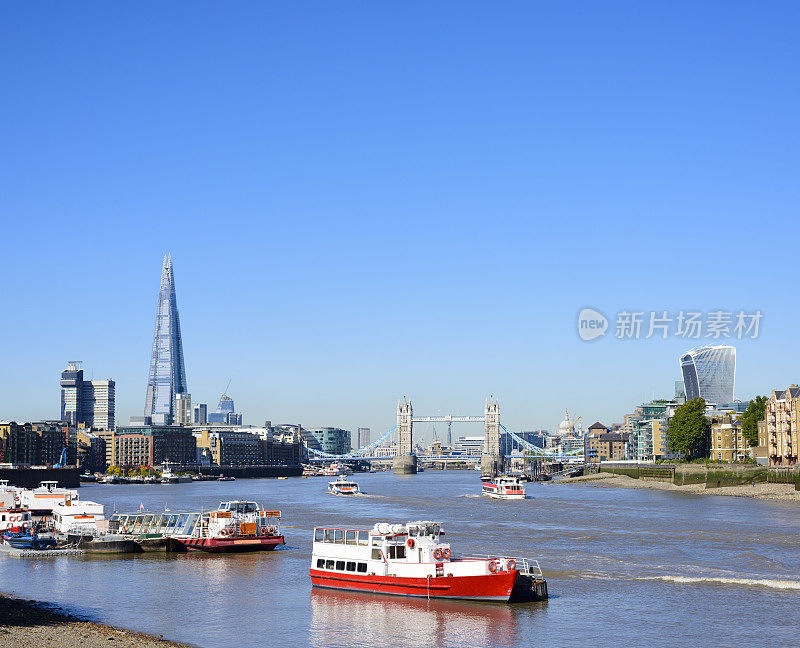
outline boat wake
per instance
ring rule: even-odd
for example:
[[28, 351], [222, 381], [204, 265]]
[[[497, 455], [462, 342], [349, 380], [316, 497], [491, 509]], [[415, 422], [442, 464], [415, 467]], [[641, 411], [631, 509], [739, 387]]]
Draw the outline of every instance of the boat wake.
[[800, 590], [800, 581], [791, 580], [769, 579], [756, 579], [740, 578], [718, 577], [687, 577], [666, 575], [662, 576], [641, 577], [636, 580], [659, 580], [681, 584], [689, 584], [712, 583], [727, 585], [751, 586], [788, 590]]

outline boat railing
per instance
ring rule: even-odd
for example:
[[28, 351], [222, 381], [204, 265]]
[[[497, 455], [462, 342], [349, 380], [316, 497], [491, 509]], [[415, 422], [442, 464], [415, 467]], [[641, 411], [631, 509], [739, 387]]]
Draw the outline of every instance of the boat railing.
[[543, 574], [538, 560], [533, 558], [494, 554], [473, 554], [462, 557], [469, 559], [490, 560], [501, 560], [505, 563], [509, 560], [513, 560], [516, 564], [516, 568], [521, 574], [531, 576], [537, 578], [543, 578]]

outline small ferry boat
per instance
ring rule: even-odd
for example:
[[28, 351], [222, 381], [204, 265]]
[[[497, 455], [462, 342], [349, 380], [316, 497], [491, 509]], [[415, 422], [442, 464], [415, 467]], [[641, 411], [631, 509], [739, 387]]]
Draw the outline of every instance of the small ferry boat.
[[525, 491], [518, 477], [502, 476], [494, 478], [484, 478], [482, 485], [482, 493], [496, 499], [525, 499]]
[[216, 480], [220, 482], [235, 481], [235, 477], [231, 476], [227, 476], [221, 475]]
[[379, 523], [371, 530], [324, 527], [315, 527], [310, 572], [312, 586], [405, 596], [495, 601], [540, 600], [547, 598], [547, 587], [537, 560], [532, 559], [489, 555], [456, 558], [452, 555], [450, 544], [443, 541], [441, 524], [428, 521], [418, 521], [405, 524]]
[[187, 475], [180, 475], [173, 473], [169, 465], [165, 464], [161, 479], [161, 484], [169, 484], [190, 483], [192, 480], [191, 476]]
[[360, 494], [361, 492], [357, 483], [356, 482], [347, 480], [340, 477], [339, 479], [328, 483], [328, 492], [335, 495], [351, 495]]
[[279, 527], [280, 511], [269, 511], [261, 509], [256, 502], [238, 500], [220, 503], [218, 510], [200, 514], [191, 533], [185, 536], [173, 536], [174, 539], [182, 543], [186, 548], [215, 553], [273, 550], [277, 546], [286, 543]]

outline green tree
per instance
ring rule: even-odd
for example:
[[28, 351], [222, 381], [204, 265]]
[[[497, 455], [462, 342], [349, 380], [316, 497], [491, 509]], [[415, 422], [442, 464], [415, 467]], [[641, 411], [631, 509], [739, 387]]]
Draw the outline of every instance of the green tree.
[[684, 459], [688, 461], [706, 456], [708, 451], [710, 432], [710, 423], [705, 416], [705, 401], [701, 398], [696, 398], [685, 403], [677, 408], [674, 415], [670, 420], [668, 428], [669, 450], [683, 455]]
[[767, 396], [757, 396], [755, 399], [751, 400], [742, 416], [742, 427], [743, 435], [751, 446], [758, 446], [758, 422], [764, 419], [767, 402]]

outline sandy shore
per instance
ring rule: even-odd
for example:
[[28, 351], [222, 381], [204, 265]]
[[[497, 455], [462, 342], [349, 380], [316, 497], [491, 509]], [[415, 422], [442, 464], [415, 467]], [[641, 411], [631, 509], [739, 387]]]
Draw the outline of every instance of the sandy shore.
[[185, 644], [179, 644], [132, 631], [117, 628], [79, 619], [68, 614], [48, 607], [43, 603], [15, 598], [0, 594], [0, 648], [186, 648]]
[[732, 496], [737, 497], [746, 497], [770, 500], [791, 501], [800, 503], [800, 491], [796, 491], [793, 484], [786, 484], [756, 483], [755, 485], [733, 486], [706, 489], [704, 485], [692, 485], [678, 486], [668, 482], [644, 479], [636, 479], [621, 475], [613, 475], [609, 473], [596, 474], [544, 483], [559, 485], [580, 485], [594, 487], [608, 487], [663, 490], [695, 494]]

